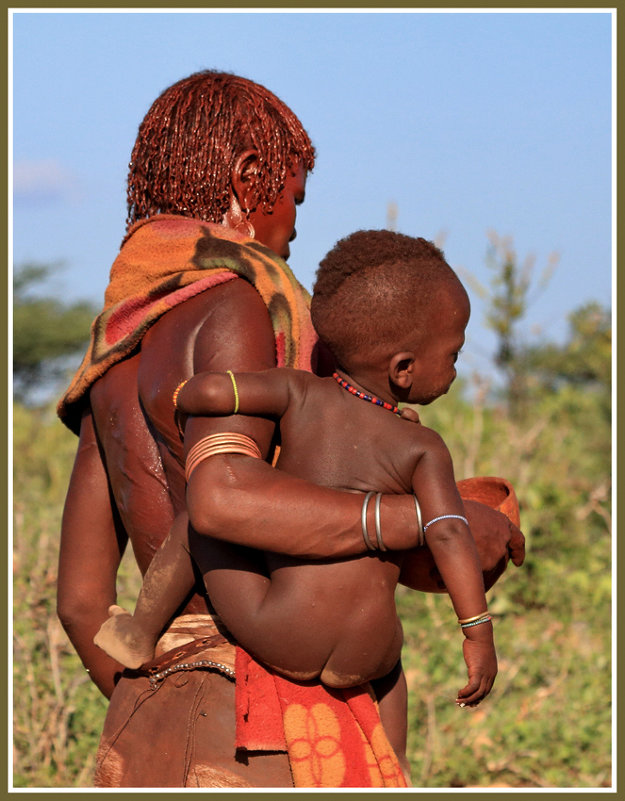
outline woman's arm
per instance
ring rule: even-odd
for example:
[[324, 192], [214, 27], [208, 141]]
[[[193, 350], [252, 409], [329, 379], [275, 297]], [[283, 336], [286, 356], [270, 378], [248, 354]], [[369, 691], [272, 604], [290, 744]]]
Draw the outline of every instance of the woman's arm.
[[62, 624], [91, 678], [106, 697], [110, 697], [123, 666], [111, 659], [93, 643], [93, 637], [107, 616], [108, 607], [116, 601], [115, 583], [117, 571], [126, 542], [126, 535], [116, 523], [105, 469], [99, 449], [91, 412], [83, 414], [79, 443], [63, 513], [57, 591], [57, 612]]
[[[192, 525], [199, 533], [234, 543], [306, 558], [336, 558], [365, 552], [360, 519], [363, 498], [359, 495], [318, 487], [274, 469], [266, 462], [241, 455], [221, 455], [211, 457], [200, 463], [191, 475], [187, 489], [187, 507]], [[194, 372], [231, 370], [235, 373], [270, 369], [275, 365], [274, 337], [268, 313], [258, 293], [244, 281], [233, 281], [220, 288], [219, 302], [213, 302], [195, 341], [193, 360]], [[212, 433], [234, 431], [246, 434], [257, 442], [264, 457], [269, 453], [275, 426], [270, 420], [239, 414], [224, 418], [190, 417], [185, 425], [185, 448], [187, 452], [200, 439]], [[414, 546], [419, 535], [412, 497], [385, 495], [381, 505], [384, 522], [384, 541], [390, 550], [404, 550]], [[370, 504], [369, 530], [373, 530], [374, 505]], [[217, 298], [217, 293], [212, 290], [208, 295]]]
[[[518, 566], [522, 566], [525, 555], [525, 538], [520, 529], [503, 513], [480, 502], [463, 497], [462, 485], [459, 488], [469, 525], [479, 557], [485, 590], [489, 590], [506, 570], [509, 561]], [[412, 589], [423, 592], [444, 593], [446, 589], [429, 548], [424, 546], [407, 552], [403, 558], [399, 582]]]

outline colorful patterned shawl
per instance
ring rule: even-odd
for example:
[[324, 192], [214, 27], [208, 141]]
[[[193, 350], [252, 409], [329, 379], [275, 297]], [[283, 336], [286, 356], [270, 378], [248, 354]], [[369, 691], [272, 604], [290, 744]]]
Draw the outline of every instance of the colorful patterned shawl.
[[308, 313], [309, 295], [296, 279], [287, 264], [270, 250], [259, 243], [221, 226], [174, 215], [159, 215], [138, 223], [130, 230], [112, 267], [103, 310], [93, 322], [89, 347], [81, 365], [58, 406], [58, 414], [68, 427], [78, 434], [82, 407], [92, 384], [113, 365], [130, 355], [138, 346], [150, 326], [173, 307], [206, 290], [237, 277], [247, 280], [257, 289], [268, 309], [275, 332], [277, 365], [310, 369], [312, 350], [317, 339]]

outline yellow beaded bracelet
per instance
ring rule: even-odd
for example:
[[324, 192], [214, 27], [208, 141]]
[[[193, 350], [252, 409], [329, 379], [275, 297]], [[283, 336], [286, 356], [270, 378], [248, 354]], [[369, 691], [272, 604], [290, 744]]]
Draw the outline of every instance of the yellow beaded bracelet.
[[237, 414], [239, 409], [239, 397], [237, 384], [234, 376], [231, 370], [226, 371], [230, 378], [233, 386], [235, 403], [234, 406], [233, 414]]
[[177, 400], [179, 393], [183, 387], [189, 379], [185, 379], [178, 384], [172, 396], [172, 400], [174, 408], [177, 408]]

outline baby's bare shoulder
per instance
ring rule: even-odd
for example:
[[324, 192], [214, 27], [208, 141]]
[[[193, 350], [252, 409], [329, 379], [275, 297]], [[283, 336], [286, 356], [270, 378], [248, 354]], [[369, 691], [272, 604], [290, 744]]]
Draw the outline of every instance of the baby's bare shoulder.
[[322, 378], [308, 371], [294, 368], [276, 368], [276, 371], [283, 372], [289, 383], [289, 389], [296, 393], [304, 395], [322, 396], [331, 391], [333, 382], [326, 378]]
[[441, 435], [433, 429], [419, 423], [404, 421], [403, 414], [399, 421], [404, 424], [401, 428], [397, 425], [396, 430], [397, 434], [405, 438], [406, 446], [411, 448], [418, 454], [428, 451], [443, 451], [447, 450], [445, 443]]
[[319, 392], [323, 391], [324, 380], [307, 371], [299, 369], [284, 367], [279, 368], [274, 368], [271, 372], [285, 381], [288, 387], [289, 393], [292, 399], [300, 402], [308, 394], [312, 392]]

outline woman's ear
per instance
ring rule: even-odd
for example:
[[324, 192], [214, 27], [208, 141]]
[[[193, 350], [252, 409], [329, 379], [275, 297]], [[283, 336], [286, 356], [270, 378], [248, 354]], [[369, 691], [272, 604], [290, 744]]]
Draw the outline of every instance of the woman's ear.
[[231, 175], [231, 183], [234, 194], [240, 206], [244, 213], [248, 213], [255, 210], [258, 200], [258, 152], [254, 149], [248, 149], [239, 155], [234, 164]]
[[389, 363], [389, 377], [393, 384], [403, 389], [408, 389], [412, 386], [414, 369], [416, 357], [414, 352], [400, 352], [393, 355]]

